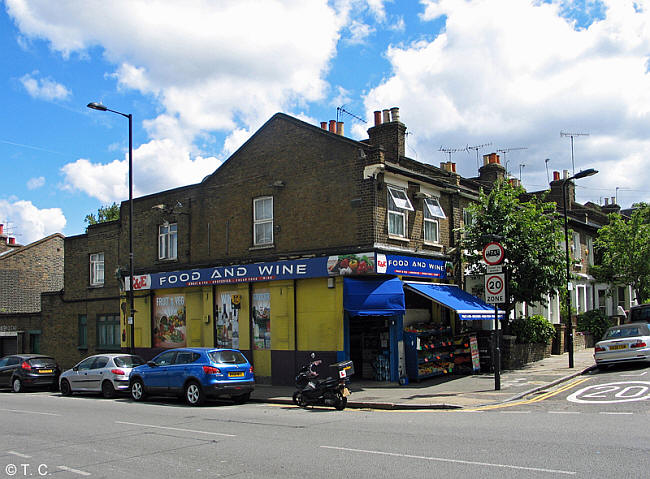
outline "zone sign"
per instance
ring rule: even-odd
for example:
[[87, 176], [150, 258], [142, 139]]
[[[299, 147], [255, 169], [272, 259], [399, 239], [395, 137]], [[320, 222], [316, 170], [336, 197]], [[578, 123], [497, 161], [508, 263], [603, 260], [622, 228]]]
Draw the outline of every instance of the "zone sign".
[[505, 303], [505, 274], [501, 273], [495, 274], [485, 274], [485, 296], [487, 304], [500, 304]]
[[503, 260], [505, 256], [505, 252], [503, 247], [500, 243], [496, 242], [491, 242], [486, 245], [483, 249], [483, 258], [485, 262], [489, 265], [496, 265], [500, 264]]

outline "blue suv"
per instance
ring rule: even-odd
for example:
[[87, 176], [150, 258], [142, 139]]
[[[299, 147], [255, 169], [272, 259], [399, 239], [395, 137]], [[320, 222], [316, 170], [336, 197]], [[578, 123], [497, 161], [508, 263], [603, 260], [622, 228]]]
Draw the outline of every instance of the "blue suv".
[[183, 396], [189, 405], [196, 406], [201, 405], [207, 397], [230, 396], [238, 405], [248, 401], [254, 388], [254, 380], [253, 367], [239, 350], [230, 349], [201, 348], [183, 348], [167, 350], [159, 354], [151, 361], [144, 365], [133, 368], [129, 377], [131, 398], [136, 401], [144, 401], [148, 395], [170, 395]]

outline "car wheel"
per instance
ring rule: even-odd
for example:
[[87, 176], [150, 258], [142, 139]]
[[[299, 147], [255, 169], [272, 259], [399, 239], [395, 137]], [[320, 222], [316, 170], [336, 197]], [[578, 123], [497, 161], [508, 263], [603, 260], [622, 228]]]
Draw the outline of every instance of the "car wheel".
[[108, 399], [116, 397], [115, 396], [115, 389], [111, 381], [109, 380], [105, 380], [102, 384], [102, 393], [103, 397]]
[[71, 396], [72, 392], [71, 387], [69, 383], [66, 379], [62, 379], [60, 387], [62, 396]]
[[24, 392], [24, 387], [20, 378], [17, 377], [13, 379], [12, 384], [12, 388], [13, 392], [18, 393]]
[[131, 384], [130, 390], [132, 399], [135, 401], [143, 401], [146, 399], [146, 395], [144, 385], [141, 379], [137, 377]]
[[242, 394], [243, 395], [232, 396], [233, 401], [237, 404], [243, 404], [249, 400], [251, 395], [249, 391], [248, 393]]
[[191, 381], [186, 385], [185, 390], [185, 399], [188, 404], [192, 406], [198, 406], [202, 404], [205, 400], [205, 396], [201, 387], [196, 381]]
[[603, 364], [599, 364], [598, 363], [597, 368], [600, 372], [606, 371], [608, 369], [608, 365]]

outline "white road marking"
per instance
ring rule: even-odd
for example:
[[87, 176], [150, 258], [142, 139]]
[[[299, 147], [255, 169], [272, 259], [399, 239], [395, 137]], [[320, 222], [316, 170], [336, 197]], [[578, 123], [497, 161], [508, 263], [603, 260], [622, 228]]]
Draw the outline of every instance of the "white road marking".
[[580, 412], [568, 411], [548, 411], [549, 414], [580, 414]]
[[443, 458], [420, 456], [406, 454], [377, 451], [328, 446], [320, 446], [321, 448], [361, 453], [381, 455], [411, 459], [418, 459], [441, 462], [494, 467], [510, 469], [533, 471], [571, 475], [575, 475], [577, 472], [549, 469], [503, 464], [490, 463]]
[[500, 411], [501, 413], [506, 414], [529, 414], [532, 412], [530, 411]]
[[65, 466], [56, 466], [61, 470], [70, 472], [85, 476], [89, 476], [92, 474], [91, 473], [84, 471], [72, 468]]
[[33, 411], [24, 410], [20, 410], [8, 409], [0, 408], [0, 411], [15, 412], [19, 413], [34, 414], [44, 415], [55, 416], [61, 416], [61, 414], [49, 413]]
[[600, 412], [600, 414], [609, 415], [632, 415], [635, 413], [631, 412]]
[[232, 437], [236, 437], [236, 435], [230, 434], [221, 433], [205, 431], [195, 430], [180, 428], [168, 427], [128, 422], [116, 421], [115, 424], [120, 424], [152, 428], [185, 432], [197, 433], [202, 434], [223, 436]]
[[638, 377], [646, 375], [648, 372], [649, 371], [645, 371], [639, 374], [622, 374], [619, 376], [624, 377]]
[[32, 457], [32, 456], [20, 453], [13, 451], [7, 451], [8, 454], [14, 455], [19, 457], [28, 459]]
[[650, 399], [650, 382], [646, 381], [628, 381], [624, 382], [617, 382], [590, 386], [579, 390], [570, 395], [566, 399], [571, 402], [599, 404], [628, 402], [637, 401], [644, 401]]

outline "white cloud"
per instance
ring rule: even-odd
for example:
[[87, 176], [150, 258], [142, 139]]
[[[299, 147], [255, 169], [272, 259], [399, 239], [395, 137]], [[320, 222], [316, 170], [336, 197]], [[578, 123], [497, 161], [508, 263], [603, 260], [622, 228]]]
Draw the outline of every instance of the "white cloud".
[[34, 72], [30, 74], [27, 74], [20, 78], [21, 83], [28, 93], [28, 94], [34, 98], [41, 99], [48, 101], [59, 100], [66, 100], [72, 93], [63, 85], [49, 78], [37, 78], [38, 72]]
[[[445, 16], [445, 29], [433, 41], [421, 40], [406, 46], [391, 46], [386, 53], [392, 67], [392, 74], [370, 91], [365, 101], [369, 118], [372, 111], [396, 105], [401, 106], [401, 118], [410, 130], [409, 145], [420, 154], [418, 159], [436, 164], [447, 159], [438, 150], [441, 145], [452, 148], [492, 142], [491, 150], [524, 147], [528, 149], [508, 153], [509, 170], [518, 174], [520, 162], [527, 164], [522, 175], [530, 190], [541, 189], [546, 185], [544, 158], [552, 158], [549, 168], [557, 170], [571, 169], [569, 140], [558, 135], [561, 130], [589, 131], [590, 137], [576, 139], [574, 145], [576, 170], [601, 165], [601, 174], [579, 182], [597, 196], [613, 196], [614, 186], [629, 187], [650, 183], [650, 144], [646, 139], [650, 123], [650, 76], [646, 70], [650, 32], [649, 4], [637, 13], [635, 6], [640, 3], [626, 0], [604, 0], [603, 18], [594, 20], [587, 28], [578, 28], [559, 2], [545, 3], [532, 0], [505, 0], [498, 2], [486, 0], [422, 0], [425, 8], [421, 18], [428, 21]], [[476, 161], [473, 153], [456, 153], [453, 157], [464, 176], [476, 176]], [[361, 136], [362, 126], [354, 129]], [[613, 193], [603, 195], [609, 187]]]
[[31, 190], [37, 189], [42, 187], [45, 183], [45, 178], [42, 176], [38, 177], [35, 177], [28, 180], [27, 185], [28, 189]]
[[60, 208], [55, 208], [39, 209], [29, 201], [19, 200], [4, 200], [0, 199], [0, 218], [7, 220], [16, 232], [20, 232], [17, 242], [23, 244], [29, 244], [53, 233], [62, 232], [66, 224], [66, 220]]
[[350, 24], [348, 28], [350, 32], [350, 36], [345, 40], [349, 44], [360, 44], [364, 43], [371, 34], [375, 32], [375, 29], [367, 24], [354, 20]]
[[[219, 164], [219, 160], [197, 149], [192, 143], [209, 133], [227, 133], [222, 153], [227, 154], [233, 151], [272, 114], [323, 99], [328, 90], [325, 78], [335, 53], [340, 31], [348, 20], [349, 9], [345, 2], [332, 7], [324, 0], [306, 2], [294, 0], [240, 0], [234, 1], [186, 0], [180, 8], [177, 2], [135, 0], [44, 2], [30, 2], [26, 0], [6, 0], [7, 10], [25, 38], [44, 40], [64, 57], [90, 55], [91, 48], [99, 46], [107, 60], [115, 66], [114, 75], [119, 89], [134, 90], [153, 97], [160, 103], [159, 116], [143, 121], [151, 139], [136, 150], [134, 180], [137, 192], [146, 193], [199, 181]], [[81, 190], [103, 202], [124, 199], [126, 167], [122, 160], [102, 165], [82, 158], [63, 167], [68, 189]], [[381, 2], [372, 0], [374, 12], [381, 16]]]

